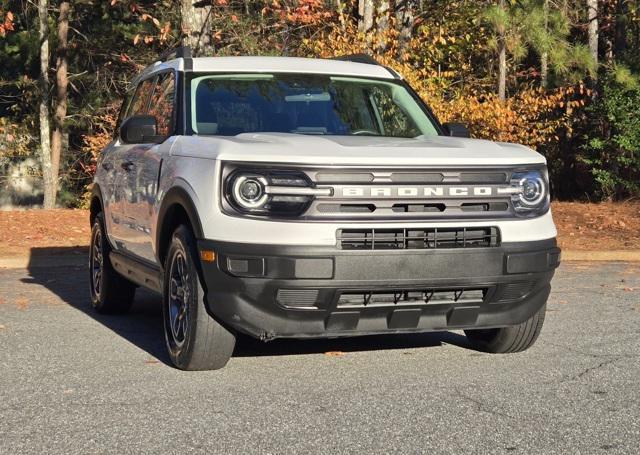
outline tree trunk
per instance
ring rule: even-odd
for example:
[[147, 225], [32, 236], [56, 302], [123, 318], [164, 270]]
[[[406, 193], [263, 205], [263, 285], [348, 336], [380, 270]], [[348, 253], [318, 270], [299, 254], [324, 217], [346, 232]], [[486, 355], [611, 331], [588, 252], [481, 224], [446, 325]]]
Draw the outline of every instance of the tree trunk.
[[389, 18], [390, 4], [388, 0], [380, 1], [377, 9], [376, 20], [376, 28], [379, 33], [377, 47], [379, 52], [384, 52], [387, 46], [387, 43], [385, 34], [389, 27]]
[[58, 40], [56, 70], [56, 91], [55, 106], [53, 120], [53, 128], [51, 144], [51, 171], [53, 181], [57, 190], [58, 182], [58, 178], [63, 147], [64, 123], [67, 111], [67, 97], [68, 81], [67, 70], [68, 66], [67, 53], [70, 2], [62, 0], [60, 4], [58, 22]]
[[406, 52], [412, 36], [413, 29], [413, 25], [415, 18], [415, 12], [417, 9], [419, 1], [417, 0], [406, 0], [397, 5], [396, 14], [396, 22], [399, 32], [399, 45], [400, 55], [403, 56]]
[[[499, 33], [498, 39], [499, 53], [499, 71], [498, 94], [500, 101], [506, 101], [506, 47], [505, 32], [503, 28]], [[500, 0], [500, 8], [504, 9], [505, 5], [504, 0]]]
[[50, 136], [49, 113], [49, 78], [48, 74], [49, 64], [49, 51], [48, 0], [38, 0], [39, 33], [40, 47], [40, 82], [41, 94], [39, 106], [39, 113], [41, 165], [42, 165], [44, 194], [44, 209], [54, 208], [56, 199], [56, 188], [55, 181], [52, 174], [51, 151]]
[[359, 15], [358, 22], [358, 30], [363, 33], [365, 33], [371, 30], [373, 26], [374, 8], [373, 0], [358, 0], [358, 11]]
[[596, 69], [593, 75], [593, 79], [597, 80], [598, 51], [598, 0], [587, 0], [588, 12], [588, 39], [591, 56]]
[[[541, 55], [541, 86], [546, 89], [548, 85], [548, 50], [544, 49]], [[549, 0], [544, 0], [543, 7], [544, 22], [545, 34], [548, 34], [548, 26], [549, 4]]]
[[621, 0], [617, 2], [616, 11], [615, 28], [614, 49], [614, 53], [616, 56], [623, 52], [627, 49], [627, 23], [629, 20], [628, 2]]
[[389, 18], [390, 4], [389, 0], [383, 0], [379, 2], [377, 10], [377, 29], [383, 32], [387, 30], [389, 25]]
[[337, 10], [340, 26], [342, 31], [345, 33], [346, 29], [345, 8], [343, 3], [342, 0], [336, 0], [336, 12]]
[[180, 0], [181, 25], [183, 36], [183, 45], [191, 47], [195, 55], [199, 50], [202, 55], [211, 55], [212, 49], [211, 37], [209, 31], [206, 27], [211, 10], [211, 6], [194, 7], [194, 0]]

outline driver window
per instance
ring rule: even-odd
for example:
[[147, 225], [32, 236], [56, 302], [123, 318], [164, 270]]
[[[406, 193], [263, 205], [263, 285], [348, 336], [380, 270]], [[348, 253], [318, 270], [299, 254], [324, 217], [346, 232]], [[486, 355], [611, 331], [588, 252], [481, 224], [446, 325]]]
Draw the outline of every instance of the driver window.
[[126, 118], [136, 115], [144, 115], [148, 112], [149, 100], [155, 78], [150, 78], [139, 83], [132, 99], [127, 113]]
[[159, 75], [151, 99], [149, 114], [155, 117], [157, 122], [157, 134], [161, 136], [170, 136], [173, 132], [173, 113], [175, 86], [175, 77], [173, 72], [168, 72]]

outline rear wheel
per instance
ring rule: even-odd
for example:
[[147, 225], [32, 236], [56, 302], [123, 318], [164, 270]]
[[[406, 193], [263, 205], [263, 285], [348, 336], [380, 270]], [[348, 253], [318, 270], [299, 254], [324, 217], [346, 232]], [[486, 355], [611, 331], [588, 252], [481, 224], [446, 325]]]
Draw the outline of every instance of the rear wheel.
[[89, 264], [91, 304], [99, 313], [125, 313], [130, 309], [135, 295], [136, 286], [117, 273], [112, 266], [108, 256], [111, 250], [105, 231], [103, 213], [98, 213], [92, 225]]
[[208, 314], [205, 304], [205, 294], [198, 274], [196, 241], [190, 229], [183, 225], [174, 232], [165, 263], [164, 274], [163, 311], [165, 339], [170, 357], [175, 366], [184, 370], [212, 370], [224, 367], [232, 355], [235, 344], [235, 335]]
[[516, 326], [494, 329], [466, 330], [465, 333], [469, 341], [474, 348], [483, 351], [493, 353], [507, 353], [520, 352], [526, 350], [534, 344], [538, 337], [543, 325], [545, 317], [546, 305], [545, 305], [528, 320]]

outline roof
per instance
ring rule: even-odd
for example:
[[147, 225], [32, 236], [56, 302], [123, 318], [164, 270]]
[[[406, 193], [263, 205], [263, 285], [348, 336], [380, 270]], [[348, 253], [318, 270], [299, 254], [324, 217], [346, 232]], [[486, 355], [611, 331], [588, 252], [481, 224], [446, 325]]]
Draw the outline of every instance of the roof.
[[[251, 56], [201, 57], [191, 59], [192, 71], [197, 72], [212, 72], [231, 73], [235, 72], [266, 73], [274, 72], [281, 73], [308, 73], [366, 77], [388, 79], [393, 79], [397, 77], [396, 73], [381, 65], [369, 64], [343, 60], [289, 57]], [[138, 80], [151, 73], [169, 68], [184, 70], [185, 62], [182, 58], [162, 62], [158, 61], [148, 67], [137, 77], [132, 81], [132, 85], [136, 85]]]
[[392, 79], [395, 77], [385, 66], [340, 60], [287, 57], [206, 57], [193, 59], [193, 71], [212, 72], [279, 72], [329, 74], [357, 76]]

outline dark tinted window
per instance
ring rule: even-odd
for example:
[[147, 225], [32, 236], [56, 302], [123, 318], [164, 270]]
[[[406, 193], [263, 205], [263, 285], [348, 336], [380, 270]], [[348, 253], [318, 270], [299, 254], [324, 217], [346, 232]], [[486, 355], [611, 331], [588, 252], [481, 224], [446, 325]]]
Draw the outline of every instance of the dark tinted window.
[[191, 125], [195, 133], [209, 135], [234, 135], [247, 132], [282, 132], [307, 134], [356, 135], [374, 135], [398, 137], [415, 137], [421, 135], [437, 135], [436, 128], [418, 104], [403, 86], [392, 82], [346, 77], [335, 77], [309, 74], [275, 75], [262, 74], [258, 75], [244, 74], [240, 75], [213, 75], [197, 77], [191, 81]]
[[149, 98], [152, 92], [154, 82], [156, 78], [151, 78], [143, 81], [138, 84], [127, 113], [127, 118], [136, 115], [143, 115], [147, 114], [149, 105]]
[[173, 130], [173, 113], [175, 86], [175, 77], [173, 72], [159, 74], [151, 99], [150, 107], [148, 113], [156, 118], [158, 130], [158, 135], [167, 136], [172, 134]]

